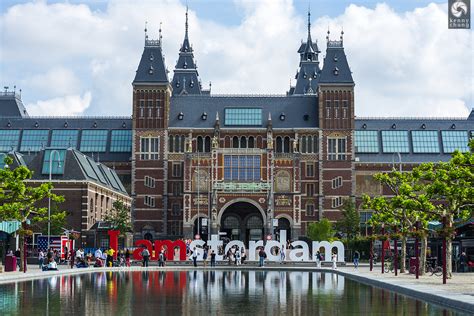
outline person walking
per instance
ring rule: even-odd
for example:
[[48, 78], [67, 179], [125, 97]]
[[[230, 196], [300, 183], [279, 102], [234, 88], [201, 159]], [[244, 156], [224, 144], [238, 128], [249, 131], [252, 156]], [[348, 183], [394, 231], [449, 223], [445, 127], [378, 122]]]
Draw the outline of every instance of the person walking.
[[203, 253], [203, 261], [204, 267], [207, 267], [208, 250], [208, 249], [209, 248], [205, 247]]
[[259, 253], [259, 267], [263, 267], [264, 265], [264, 261], [266, 257], [266, 254], [263, 247], [261, 247]]
[[38, 254], [39, 268], [42, 269], [44, 262], [45, 255], [44, 254], [43, 250], [40, 250]]
[[16, 262], [19, 269], [21, 265], [20, 259], [21, 261], [21, 252], [19, 247], [15, 252]]
[[241, 253], [239, 249], [237, 249], [235, 253], [236, 261], [236, 265], [239, 265], [237, 266], [241, 265]]
[[125, 261], [126, 267], [130, 267], [131, 266], [130, 261], [130, 256], [131, 254], [129, 249], [128, 248], [125, 252]]
[[[71, 270], [74, 266], [75, 250], [72, 248], [71, 247], [70, 254], [70, 264]], [[49, 257], [49, 252], [48, 255]]]
[[334, 253], [332, 255], [332, 269], [336, 270], [337, 268], [337, 255], [338, 254]]
[[360, 257], [360, 253], [356, 250], [354, 253], [353, 260], [354, 264], [354, 268], [357, 269], [358, 269], [359, 261]]
[[215, 267], [216, 263], [216, 254], [213, 249], [210, 255], [211, 261], [211, 267]]
[[285, 252], [285, 247], [282, 247], [280, 254], [280, 264], [283, 264], [285, 260], [286, 255]]
[[322, 255], [321, 257], [320, 251], [317, 251], [315, 256], [316, 264], [317, 268], [321, 268], [321, 261]]
[[465, 252], [462, 252], [459, 257], [460, 268], [460, 272], [467, 272], [468, 266], [468, 260], [467, 256]]
[[148, 267], [148, 263], [150, 255], [150, 252], [149, 251], [145, 246], [141, 254], [143, 258], [143, 267]]
[[194, 267], [197, 267], [197, 254], [196, 247], [194, 247], [193, 250], [192, 255], [193, 263]]
[[161, 252], [160, 250], [158, 261], [158, 266], [160, 267], [164, 267], [165, 265], [165, 255], [163, 249]]

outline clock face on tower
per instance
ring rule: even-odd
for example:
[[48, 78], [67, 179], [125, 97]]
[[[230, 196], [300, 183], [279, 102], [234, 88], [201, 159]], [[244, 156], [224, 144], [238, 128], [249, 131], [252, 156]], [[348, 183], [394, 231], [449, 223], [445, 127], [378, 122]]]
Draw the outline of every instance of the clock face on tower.
[[275, 191], [278, 192], [289, 192], [290, 190], [290, 175], [288, 171], [280, 171], [276, 173], [275, 184]]

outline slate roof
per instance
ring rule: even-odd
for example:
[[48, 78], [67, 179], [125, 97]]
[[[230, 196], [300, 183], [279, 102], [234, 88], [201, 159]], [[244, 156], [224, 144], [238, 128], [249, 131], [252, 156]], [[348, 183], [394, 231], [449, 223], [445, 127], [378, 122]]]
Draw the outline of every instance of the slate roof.
[[15, 92], [2, 92], [0, 95], [0, 117], [8, 116], [9, 117], [29, 117], [25, 107], [22, 102], [20, 95]]
[[168, 78], [164, 58], [162, 54], [161, 44], [161, 40], [147, 40], [145, 41], [145, 45], [142, 56], [136, 72], [135, 78], [133, 82], [134, 84], [145, 83], [164, 83], [164, 84], [168, 83]]
[[319, 83], [350, 84], [354, 84], [351, 71], [347, 61], [347, 59], [344, 51], [342, 39], [341, 41], [328, 41], [327, 46], [326, 53]]
[[[123, 194], [128, 195], [123, 185], [115, 172], [115, 171], [100, 163], [95, 162], [93, 159], [77, 150], [71, 149], [67, 149], [64, 164], [64, 174], [60, 175], [52, 175], [52, 180], [63, 180], [90, 181], [107, 187], [112, 190]], [[45, 151], [39, 151], [28, 164], [29, 169], [33, 171], [33, 180], [49, 180], [49, 174], [43, 174], [42, 171]]]
[[[251, 126], [254, 128], [266, 128], [268, 115], [270, 112], [272, 119], [273, 128], [314, 128], [318, 127], [317, 97], [309, 95], [288, 97], [283, 96], [197, 96], [187, 95], [189, 96], [175, 96], [171, 98], [170, 115], [170, 119], [169, 126], [180, 128], [214, 128], [216, 113], [219, 113], [221, 128], [234, 128], [234, 126], [225, 126], [225, 108], [262, 108], [262, 122], [261, 126]], [[285, 120], [281, 121], [279, 118], [281, 113], [285, 113]], [[203, 120], [200, 115], [207, 112], [207, 119]], [[184, 113], [183, 120], [177, 119], [180, 113]], [[308, 120], [304, 119], [304, 114], [308, 114]], [[242, 126], [238, 126], [235, 128], [249, 128]]]

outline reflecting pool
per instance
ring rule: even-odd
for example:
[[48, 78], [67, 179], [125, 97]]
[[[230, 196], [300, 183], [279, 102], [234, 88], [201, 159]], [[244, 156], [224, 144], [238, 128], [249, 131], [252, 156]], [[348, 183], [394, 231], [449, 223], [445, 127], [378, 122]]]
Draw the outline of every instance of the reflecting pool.
[[0, 285], [0, 310], [3, 315], [54, 315], [77, 314], [100, 315], [126, 315], [130, 314], [147, 315], [181, 315], [233, 315], [237, 314], [270, 315], [371, 315], [462, 315], [455, 312], [401, 295], [365, 285], [331, 273], [284, 271], [201, 271], [143, 271], [93, 272], [84, 274], [60, 276], [30, 281]]

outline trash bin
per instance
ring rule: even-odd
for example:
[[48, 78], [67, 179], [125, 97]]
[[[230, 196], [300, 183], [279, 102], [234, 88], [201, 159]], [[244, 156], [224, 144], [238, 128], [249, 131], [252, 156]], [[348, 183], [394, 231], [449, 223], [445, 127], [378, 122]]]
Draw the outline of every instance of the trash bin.
[[15, 256], [13, 255], [7, 255], [5, 259], [5, 272], [12, 272], [16, 271], [17, 264], [17, 260]]

